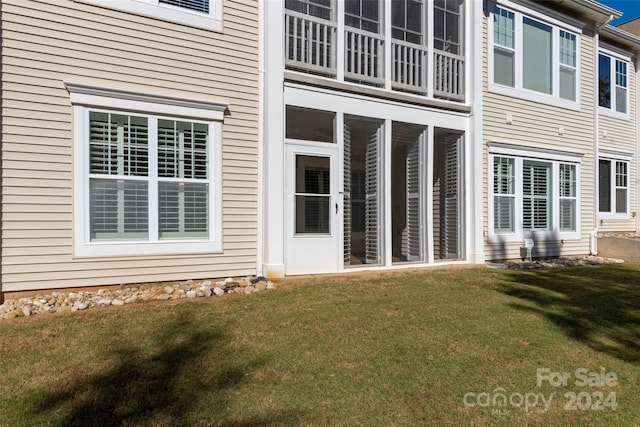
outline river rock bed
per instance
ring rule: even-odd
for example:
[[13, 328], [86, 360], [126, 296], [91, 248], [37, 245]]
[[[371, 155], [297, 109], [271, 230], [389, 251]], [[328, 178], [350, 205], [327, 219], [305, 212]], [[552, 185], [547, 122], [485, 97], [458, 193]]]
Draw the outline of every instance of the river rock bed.
[[525, 270], [545, 268], [577, 267], [580, 266], [594, 265], [617, 264], [624, 263], [624, 260], [620, 259], [595, 256], [587, 256], [583, 257], [563, 257], [544, 259], [537, 259], [530, 261], [527, 260], [523, 261], [518, 260], [516, 261], [511, 260], [496, 264], [491, 264], [490, 267], [497, 268], [501, 268], [517, 270]]
[[254, 277], [248, 276], [244, 278], [228, 278], [224, 280], [214, 281], [210, 280], [198, 281], [192, 280], [170, 284], [164, 283], [129, 285], [118, 288], [100, 288], [95, 291], [79, 291], [38, 293], [33, 297], [27, 297], [15, 299], [7, 299], [0, 307], [0, 319], [11, 319], [39, 314], [71, 312], [104, 306], [119, 306], [154, 301], [161, 301], [222, 296], [226, 294], [249, 294], [266, 290], [276, 289], [276, 285], [262, 277]]

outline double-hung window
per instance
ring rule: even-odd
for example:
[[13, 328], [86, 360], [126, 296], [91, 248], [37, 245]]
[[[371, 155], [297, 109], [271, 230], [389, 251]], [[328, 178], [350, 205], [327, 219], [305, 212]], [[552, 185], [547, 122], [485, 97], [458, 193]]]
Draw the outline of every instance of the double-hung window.
[[200, 27], [217, 31], [222, 31], [222, 0], [105, 0], [74, 0], [121, 10], [164, 20], [176, 22], [182, 24]]
[[630, 162], [626, 160], [599, 158], [598, 182], [599, 218], [627, 218], [629, 211], [629, 166]]
[[576, 231], [577, 199], [577, 184], [576, 165], [572, 164], [561, 163], [559, 166], [559, 227], [560, 231]]
[[111, 256], [217, 252], [221, 250], [221, 127], [225, 105], [97, 88], [67, 83], [74, 109], [74, 187], [75, 255], [80, 256]]
[[600, 52], [598, 60], [598, 101], [601, 112], [609, 113], [625, 119], [628, 115], [628, 67], [629, 61], [604, 52]]
[[494, 229], [496, 233], [500, 233], [504, 232], [511, 233], [515, 232], [515, 204], [516, 200], [515, 183], [515, 162], [513, 158], [503, 157], [495, 157], [493, 167], [494, 220]]
[[493, 4], [490, 8], [490, 89], [497, 92], [542, 102], [573, 108], [577, 108], [578, 96], [578, 41], [577, 32], [570, 26], [562, 27], [555, 21], [549, 22], [539, 17]]
[[490, 200], [490, 239], [517, 241], [532, 235], [558, 235], [564, 238], [579, 238], [578, 163], [571, 161], [571, 156], [560, 156], [562, 159], [546, 159], [529, 157], [527, 151], [518, 156], [520, 149], [496, 150], [491, 156], [491, 176], [493, 184]]

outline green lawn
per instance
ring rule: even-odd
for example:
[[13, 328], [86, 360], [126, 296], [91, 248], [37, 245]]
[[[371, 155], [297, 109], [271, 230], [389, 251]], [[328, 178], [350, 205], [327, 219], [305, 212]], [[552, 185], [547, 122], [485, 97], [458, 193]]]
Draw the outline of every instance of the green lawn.
[[[0, 425], [121, 425], [194, 426], [331, 425], [350, 426], [465, 425], [627, 426], [640, 425], [640, 264], [523, 272], [483, 269], [452, 269], [388, 277], [384, 279], [284, 285], [274, 292], [101, 309], [0, 322]], [[547, 380], [538, 385], [537, 370], [546, 368], [554, 380], [567, 371], [567, 386], [553, 387]], [[599, 383], [601, 368], [609, 374], [609, 384]], [[500, 392], [512, 400], [501, 407]], [[598, 385], [582, 386], [584, 376]]]

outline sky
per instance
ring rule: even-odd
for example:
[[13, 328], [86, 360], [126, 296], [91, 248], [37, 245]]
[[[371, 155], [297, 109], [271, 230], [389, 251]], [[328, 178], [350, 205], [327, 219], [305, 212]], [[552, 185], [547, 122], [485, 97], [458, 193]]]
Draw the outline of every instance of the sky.
[[635, 18], [640, 17], [640, 0], [595, 0], [623, 13], [623, 17], [619, 19], [612, 22], [612, 25], [617, 25]]

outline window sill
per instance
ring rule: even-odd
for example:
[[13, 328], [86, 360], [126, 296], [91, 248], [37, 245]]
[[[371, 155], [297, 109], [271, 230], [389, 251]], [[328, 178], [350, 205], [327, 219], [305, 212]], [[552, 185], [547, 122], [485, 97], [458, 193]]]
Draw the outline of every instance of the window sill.
[[182, 255], [212, 253], [222, 253], [222, 243], [219, 241], [198, 241], [172, 240], [172, 241], [151, 242], [97, 242], [76, 244], [74, 251], [74, 257], [109, 257], [132, 256], [171, 255]]
[[606, 108], [602, 107], [598, 107], [598, 112], [600, 115], [609, 117], [622, 120], [629, 121], [630, 119], [629, 114], [627, 113], [622, 113]]
[[627, 213], [598, 213], [597, 219], [601, 220], [630, 220], [631, 216]]
[[489, 92], [521, 99], [544, 104], [556, 107], [578, 111], [580, 110], [580, 103], [575, 101], [569, 101], [554, 97], [550, 95], [546, 95], [523, 89], [518, 89], [500, 85], [493, 83], [488, 83], [488, 90]]
[[137, 0], [75, 0], [74, 1], [81, 2], [141, 15], [157, 19], [173, 22], [184, 25], [201, 28], [218, 32], [222, 32], [223, 28], [221, 5], [221, 1], [216, 1], [212, 2], [211, 7], [212, 11], [207, 15], [180, 8], [164, 5], [152, 4]]

